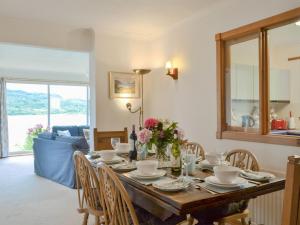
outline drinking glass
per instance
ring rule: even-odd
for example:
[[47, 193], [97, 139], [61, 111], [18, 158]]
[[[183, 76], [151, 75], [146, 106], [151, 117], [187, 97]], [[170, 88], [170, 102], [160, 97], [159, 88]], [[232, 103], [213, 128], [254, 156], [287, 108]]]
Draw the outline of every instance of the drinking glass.
[[120, 138], [111, 138], [111, 144], [114, 150], [116, 149], [118, 143], [120, 143]]
[[[193, 161], [193, 157], [189, 157], [194, 154], [193, 153], [191, 149], [187, 149], [186, 147], [182, 147], [181, 152], [182, 167], [183, 167], [181, 171], [181, 178], [185, 181], [190, 181], [191, 179], [191, 177], [189, 175], [189, 168], [190, 168], [192, 163], [194, 163]], [[183, 170], [185, 170], [185, 175], [183, 174]]]

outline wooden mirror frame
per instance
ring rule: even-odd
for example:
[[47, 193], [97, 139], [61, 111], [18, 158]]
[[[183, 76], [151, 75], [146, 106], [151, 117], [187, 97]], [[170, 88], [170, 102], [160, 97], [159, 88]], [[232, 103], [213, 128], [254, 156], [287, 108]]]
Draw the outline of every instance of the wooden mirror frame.
[[[269, 82], [268, 47], [268, 40], [267, 38], [268, 30], [274, 28], [278, 27], [300, 20], [300, 7], [262, 20], [222, 33], [215, 34], [216, 45], [217, 81], [217, 130], [216, 135], [217, 139], [227, 139], [275, 144], [283, 145], [300, 146], [300, 136], [276, 135], [269, 134]], [[260, 124], [259, 132], [248, 132], [231, 129], [226, 122], [226, 102], [225, 69], [225, 48], [226, 42], [242, 38], [246, 38], [254, 34], [259, 34], [259, 92]]]

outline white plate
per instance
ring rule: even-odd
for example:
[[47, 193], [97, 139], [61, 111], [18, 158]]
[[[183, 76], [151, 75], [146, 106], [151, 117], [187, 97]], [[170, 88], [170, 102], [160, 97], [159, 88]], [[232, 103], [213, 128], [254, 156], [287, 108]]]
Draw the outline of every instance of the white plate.
[[189, 187], [190, 183], [186, 182], [182, 182], [178, 180], [174, 180], [172, 181], [158, 181], [153, 183], [152, 185], [153, 187], [163, 191], [171, 192], [175, 192], [178, 191], [183, 190]]
[[116, 164], [112, 166], [111, 166], [113, 170], [120, 171], [129, 171], [137, 169], [135, 168], [137, 167], [133, 164], [124, 163], [122, 164]]
[[231, 183], [223, 183], [219, 181], [217, 177], [213, 176], [208, 176], [210, 177], [206, 177], [205, 180], [206, 183], [212, 185], [224, 188], [234, 188], [239, 187], [248, 183], [248, 181], [243, 178], [239, 177], [238, 177]]
[[116, 148], [115, 150], [117, 154], [128, 154], [130, 150], [129, 151], [127, 150], [119, 150]]
[[161, 177], [165, 175], [166, 173], [166, 171], [164, 170], [157, 170], [150, 175], [141, 174], [138, 170], [135, 170], [129, 173], [132, 177], [139, 179], [156, 179]]
[[270, 173], [264, 172], [247, 172], [245, 171], [240, 174], [241, 177], [251, 180], [258, 181], [269, 181], [270, 179], [274, 179], [275, 177], [276, 176]]
[[107, 164], [116, 164], [122, 162], [124, 159], [118, 156], [114, 156], [112, 160], [105, 160], [101, 158], [96, 159], [95, 162], [96, 160], [98, 164], [98, 162], [103, 162]]

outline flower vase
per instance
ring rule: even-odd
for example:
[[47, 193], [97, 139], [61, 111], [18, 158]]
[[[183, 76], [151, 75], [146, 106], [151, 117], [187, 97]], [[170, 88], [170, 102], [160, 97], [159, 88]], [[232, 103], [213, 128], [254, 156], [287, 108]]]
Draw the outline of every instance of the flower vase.
[[140, 150], [139, 153], [139, 160], [145, 160], [147, 158], [148, 154], [148, 147], [145, 143], [144, 145], [142, 145]]
[[157, 147], [156, 145], [156, 159], [157, 159], [159, 163], [159, 167], [165, 167], [165, 165], [168, 160], [167, 150], [167, 146], [161, 147]]

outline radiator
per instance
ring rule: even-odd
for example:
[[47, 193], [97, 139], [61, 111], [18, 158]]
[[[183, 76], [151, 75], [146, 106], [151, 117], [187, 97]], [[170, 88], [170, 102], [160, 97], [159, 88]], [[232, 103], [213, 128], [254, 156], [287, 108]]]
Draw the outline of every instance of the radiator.
[[282, 190], [265, 195], [257, 197], [257, 198], [251, 200], [249, 204], [250, 216], [251, 220], [256, 224], [271, 225], [281, 225], [282, 212], [283, 204], [284, 191]]

